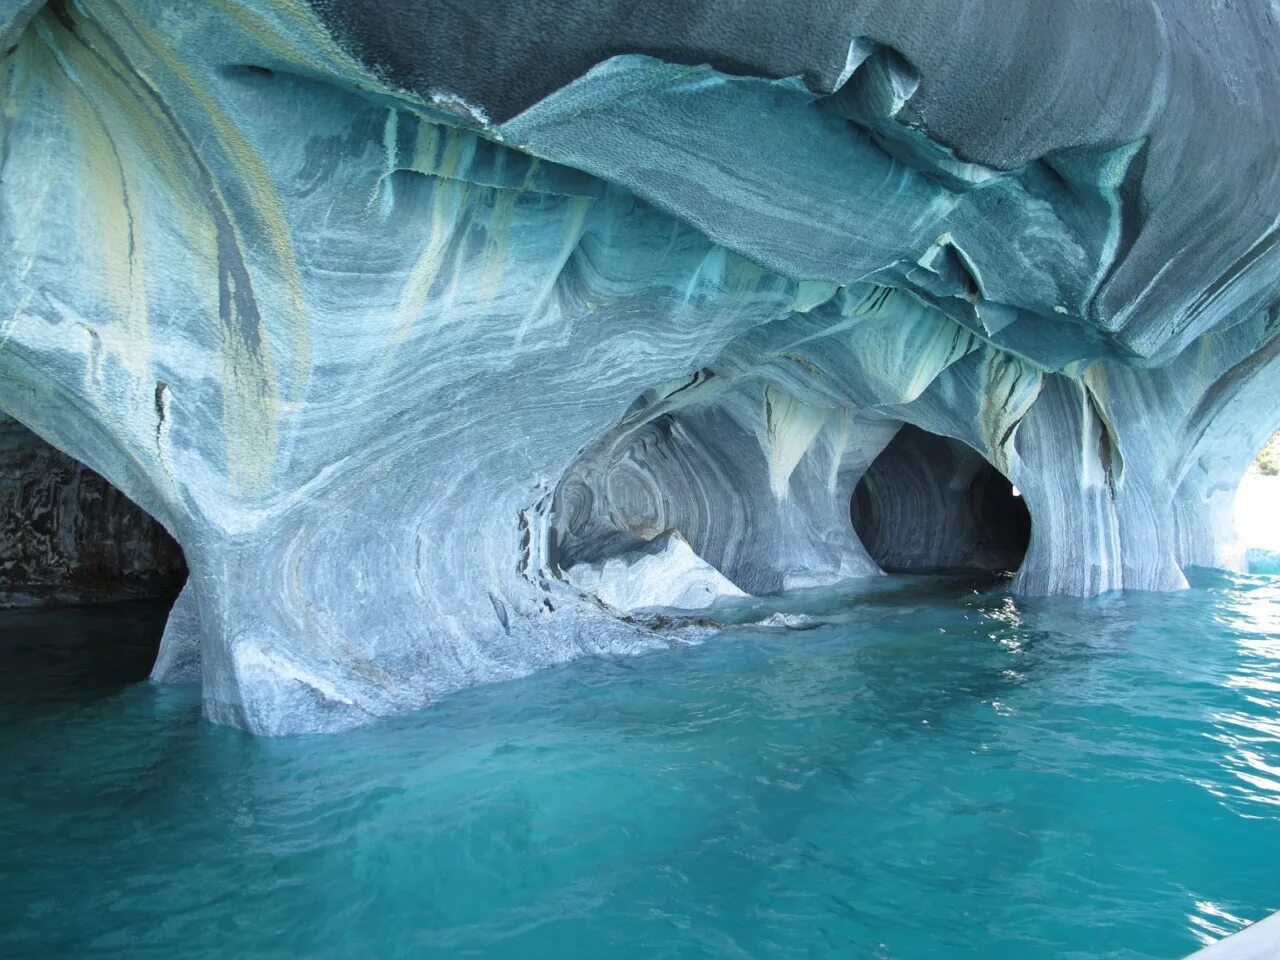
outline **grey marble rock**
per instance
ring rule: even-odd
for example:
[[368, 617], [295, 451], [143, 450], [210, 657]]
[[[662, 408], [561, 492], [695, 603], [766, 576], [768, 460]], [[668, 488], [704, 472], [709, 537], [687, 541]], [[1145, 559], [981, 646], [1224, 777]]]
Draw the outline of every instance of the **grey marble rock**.
[[678, 530], [672, 530], [651, 539], [632, 551], [611, 555], [597, 563], [581, 562], [566, 571], [570, 582], [576, 589], [593, 596], [609, 607], [623, 614], [657, 608], [661, 610], [694, 610], [706, 608], [725, 597], [741, 597], [747, 595], [716, 569], [696, 554]]
[[[0, 115], [0, 410], [104, 478], [174, 534], [191, 569], [157, 661], [156, 679], [201, 677], [207, 717], [269, 735], [339, 729], [428, 703], [451, 691], [591, 654], [644, 652], [688, 639], [664, 620], [617, 616], [572, 569], [640, 555], [669, 530], [737, 589], [759, 594], [877, 575], [896, 549], [912, 566], [992, 553], [957, 479], [994, 471], [1018, 489], [1032, 523], [1015, 590], [1057, 594], [1182, 587], [1188, 565], [1240, 566], [1230, 507], [1239, 475], [1280, 422], [1277, 269], [1280, 252], [1280, 26], [1269, 3], [913, 0], [673, 3], [254, 0], [0, 2], [5, 110]], [[880, 488], [871, 554], [853, 528], [850, 506], [861, 480]], [[911, 529], [912, 502], [939, 518], [931, 540]], [[913, 461], [934, 471], [909, 490], [891, 479]], [[892, 447], [906, 424], [937, 457]]]

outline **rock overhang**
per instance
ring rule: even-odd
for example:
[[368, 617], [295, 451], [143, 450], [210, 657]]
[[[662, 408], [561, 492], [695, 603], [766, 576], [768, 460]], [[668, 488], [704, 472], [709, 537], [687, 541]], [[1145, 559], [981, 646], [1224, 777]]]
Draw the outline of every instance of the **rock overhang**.
[[[1233, 562], [1224, 492], [1280, 418], [1267, 389], [1278, 367], [1272, 255], [1277, 194], [1257, 160], [1275, 145], [1273, 78], [1243, 71], [1275, 48], [1276, 29], [1258, 5], [1214, 12], [1193, 4], [1052, 6], [1047, 20], [981, 7], [942, 37], [935, 18], [900, 4], [711, 5], [695, 24], [679, 4], [641, 25], [595, 4], [528, 4], [481, 10], [454, 4], [302, 6], [250, 0], [177, 5], [138, 0], [86, 0], [36, 10], [7, 59], [5, 139], [6, 334], [0, 407], [106, 475], [179, 535], [194, 572], [165, 645], [201, 654], [208, 715], [267, 733], [339, 728], [590, 651], [647, 649], [668, 642], [665, 632], [614, 617], [562, 576], [570, 546], [585, 557], [660, 517], [736, 587], [762, 592], [878, 572], [848, 525], [851, 489], [903, 422], [968, 445], [1025, 493], [1034, 533], [1016, 588], [1053, 594], [1180, 587], [1186, 564]], [[520, 83], [547, 44], [516, 26], [556, 16], [591, 20]], [[1232, 164], [1205, 162], [1203, 139], [1249, 117], [1257, 121]], [[1219, 28], [1208, 45], [1190, 42], [1195, 27]], [[414, 49], [407, 41], [429, 24], [433, 39]]]

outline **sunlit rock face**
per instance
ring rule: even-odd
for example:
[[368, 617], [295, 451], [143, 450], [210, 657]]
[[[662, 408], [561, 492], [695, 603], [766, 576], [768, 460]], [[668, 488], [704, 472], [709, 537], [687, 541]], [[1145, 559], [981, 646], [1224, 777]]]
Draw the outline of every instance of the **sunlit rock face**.
[[[876, 575], [892, 530], [878, 532], [869, 554], [850, 521], [855, 490], [906, 425], [943, 443], [955, 471], [994, 470], [1019, 490], [1032, 524], [1014, 590], [1058, 594], [1183, 587], [1188, 564], [1236, 565], [1232, 495], [1247, 462], [1277, 427], [1280, 87], [1276, 23], [1266, 3], [1046, 4], [1040, 9], [953, 2], [657, 4], [640, 16], [602, 2], [456, 4], [241, 0], [67, 0], [5, 5], [0, 409], [106, 478], [177, 537], [192, 572], [167, 629], [156, 677], [201, 680], [208, 717], [269, 734], [341, 728], [424, 704], [452, 690], [597, 652], [634, 653], [681, 640], [670, 619], [625, 613], [637, 600], [681, 598], [664, 577], [692, 571], [709, 589], [762, 593]], [[975, 531], [938, 470], [918, 487], [964, 538]], [[596, 590], [610, 564], [643, 573], [634, 592]]]

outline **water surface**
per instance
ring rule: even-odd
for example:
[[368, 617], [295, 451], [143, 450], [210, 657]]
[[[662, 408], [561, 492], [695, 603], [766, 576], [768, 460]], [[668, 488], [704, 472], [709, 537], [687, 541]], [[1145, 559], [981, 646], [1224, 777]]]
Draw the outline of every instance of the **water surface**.
[[[702, 646], [625, 660], [591, 660], [458, 695], [420, 713], [343, 735], [266, 740], [200, 722], [198, 691], [140, 683], [164, 612], [144, 607], [0, 615], [0, 956], [17, 957], [172, 958], [819, 958], [1176, 958], [1280, 906], [1280, 579], [1203, 574], [1188, 593], [1026, 602], [960, 579], [890, 578], [862, 597], [799, 596], [786, 605], [827, 621], [808, 629], [742, 626]], [[777, 608], [762, 602], [736, 608], [745, 620]]]

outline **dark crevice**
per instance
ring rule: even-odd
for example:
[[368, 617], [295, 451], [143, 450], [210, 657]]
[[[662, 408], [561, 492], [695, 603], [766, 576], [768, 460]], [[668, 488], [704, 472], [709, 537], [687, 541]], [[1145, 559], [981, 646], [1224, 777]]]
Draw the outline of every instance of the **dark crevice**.
[[1098, 433], [1097, 454], [1111, 498], [1116, 499], [1116, 486], [1123, 469], [1123, 463], [1119, 453], [1119, 448], [1113, 439], [1110, 426], [1092, 390], [1086, 387], [1085, 394], [1091, 412], [1098, 425]]
[[48, 444], [16, 421], [0, 416], [0, 607], [72, 606], [144, 599], [171, 605], [188, 575], [182, 549], [166, 530], [96, 472]]
[[48, 9], [55, 19], [70, 33], [75, 34], [77, 30], [77, 24], [69, 9], [67, 0], [51, 0], [48, 4]]
[[1027, 507], [1008, 479], [966, 444], [905, 425], [858, 482], [851, 504], [851, 517], [855, 531], [872, 558], [886, 571], [916, 573], [952, 571], [1013, 572], [1021, 563], [1030, 539], [1031, 520]]

